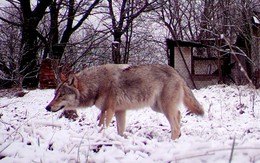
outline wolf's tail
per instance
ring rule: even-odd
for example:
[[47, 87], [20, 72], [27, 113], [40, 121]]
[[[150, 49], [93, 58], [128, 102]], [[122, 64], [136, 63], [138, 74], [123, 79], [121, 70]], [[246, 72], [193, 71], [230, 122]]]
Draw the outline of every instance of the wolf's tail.
[[189, 87], [185, 84], [184, 87], [184, 101], [183, 99], [184, 104], [187, 108], [188, 109], [188, 113], [194, 113], [198, 115], [203, 115], [204, 113], [203, 107], [201, 106], [194, 96], [192, 92]]

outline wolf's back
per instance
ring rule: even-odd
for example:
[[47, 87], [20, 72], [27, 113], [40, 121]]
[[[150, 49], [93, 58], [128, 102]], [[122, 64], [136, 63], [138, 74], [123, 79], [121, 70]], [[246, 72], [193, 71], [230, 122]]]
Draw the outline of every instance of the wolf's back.
[[187, 108], [190, 113], [194, 113], [198, 115], [204, 115], [204, 111], [202, 107], [196, 99], [193, 94], [189, 87], [185, 84], [184, 85], [184, 101], [183, 99], [184, 104]]

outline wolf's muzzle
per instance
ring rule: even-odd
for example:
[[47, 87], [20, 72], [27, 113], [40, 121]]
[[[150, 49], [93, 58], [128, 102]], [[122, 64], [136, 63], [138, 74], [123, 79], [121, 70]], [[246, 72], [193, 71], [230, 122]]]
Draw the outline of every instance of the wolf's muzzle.
[[64, 108], [66, 106], [61, 106], [61, 107], [55, 110], [52, 109], [51, 106], [48, 105], [46, 108], [47, 111], [56, 112]]
[[51, 107], [49, 105], [45, 108], [47, 111], [51, 111]]

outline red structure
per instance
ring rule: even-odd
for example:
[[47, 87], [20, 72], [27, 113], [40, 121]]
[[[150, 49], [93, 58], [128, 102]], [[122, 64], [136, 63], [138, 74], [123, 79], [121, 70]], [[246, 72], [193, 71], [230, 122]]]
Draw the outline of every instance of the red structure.
[[50, 59], [46, 59], [42, 61], [40, 69], [39, 80], [39, 85], [40, 89], [47, 89], [56, 88], [57, 84], [56, 84], [57, 82], [54, 71], [56, 69], [54, 68], [56, 64], [55, 61], [54, 61]]

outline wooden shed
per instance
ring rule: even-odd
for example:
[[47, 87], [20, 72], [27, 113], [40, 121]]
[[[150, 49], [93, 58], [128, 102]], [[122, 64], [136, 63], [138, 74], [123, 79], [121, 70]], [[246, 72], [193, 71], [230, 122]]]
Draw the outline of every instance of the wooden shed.
[[210, 47], [215, 46], [210, 44], [216, 43], [216, 40], [209, 40], [205, 43], [193, 41], [189, 41], [175, 40], [167, 39], [168, 54], [169, 60], [169, 64], [177, 70], [183, 77], [191, 88], [200, 88], [205, 86], [210, 85], [216, 84], [223, 80], [222, 69], [225, 61], [228, 62], [229, 56], [224, 56], [220, 54], [218, 50]]

